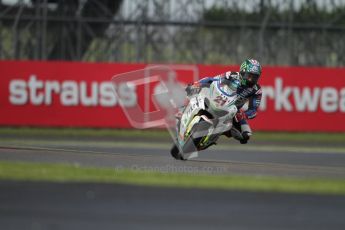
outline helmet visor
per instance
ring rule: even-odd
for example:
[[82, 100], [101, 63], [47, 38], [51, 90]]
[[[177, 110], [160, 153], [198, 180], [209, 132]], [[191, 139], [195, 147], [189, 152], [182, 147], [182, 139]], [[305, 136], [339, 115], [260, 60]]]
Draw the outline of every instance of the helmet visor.
[[246, 72], [247, 73], [242, 73], [242, 77], [246, 82], [246, 84], [251, 85], [253, 85], [257, 84], [258, 81], [260, 76], [257, 74]]

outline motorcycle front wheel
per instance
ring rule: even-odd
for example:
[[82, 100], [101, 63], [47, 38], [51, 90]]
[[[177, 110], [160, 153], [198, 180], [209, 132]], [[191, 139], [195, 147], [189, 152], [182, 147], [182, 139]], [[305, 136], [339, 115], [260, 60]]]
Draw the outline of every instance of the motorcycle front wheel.
[[177, 144], [174, 144], [171, 149], [170, 152], [172, 156], [173, 157], [178, 160], [186, 160], [180, 152], [179, 148], [175, 145]]

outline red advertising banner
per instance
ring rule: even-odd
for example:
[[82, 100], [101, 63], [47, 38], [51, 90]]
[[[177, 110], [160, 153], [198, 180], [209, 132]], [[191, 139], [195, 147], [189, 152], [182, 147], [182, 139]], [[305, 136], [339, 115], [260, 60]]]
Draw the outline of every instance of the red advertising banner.
[[262, 117], [253, 122], [253, 126], [257, 129], [264, 130], [305, 131], [322, 131], [345, 132], [345, 68], [325, 68], [279, 67], [266, 67], [262, 80], [263, 92], [263, 96], [260, 108]]
[[[119, 100], [114, 93], [114, 86], [125, 100], [122, 105], [129, 108], [138, 104], [146, 111], [154, 110], [154, 105], [151, 100], [150, 95], [156, 90], [151, 86], [145, 89], [143, 87], [129, 88], [121, 84], [113, 85], [112, 77], [121, 74], [145, 69], [148, 65], [142, 64], [102, 64], [59, 62], [11, 61], [0, 61], [0, 126], [20, 126], [97, 127], [132, 128], [119, 104]], [[345, 132], [345, 68], [273, 67], [264, 66], [262, 78], [260, 82], [263, 89], [263, 96], [258, 117], [249, 122], [254, 130], [289, 131], [322, 131]], [[168, 65], [176, 75], [176, 79], [183, 84], [194, 81], [199, 78], [217, 75], [228, 70], [237, 71], [239, 66], [175, 65]]]
[[[99, 64], [64, 62], [7, 61], [0, 61], [0, 106], [1, 112], [0, 121], [0, 125], [15, 126], [49, 126], [66, 127], [70, 126], [77, 127], [99, 127], [130, 128], [132, 127], [128, 121], [114, 93], [114, 87], [119, 88], [120, 96], [124, 97], [123, 106], [130, 107], [134, 106], [138, 103], [147, 109], [152, 109], [152, 103], [146, 103], [147, 92], [144, 93], [142, 87], [135, 89], [124, 87], [126, 84], [113, 85], [111, 79], [115, 75], [144, 69], [148, 65], [142, 64]], [[197, 79], [197, 74], [194, 66], [174, 65], [174, 68], [180, 76], [176, 77], [179, 81], [192, 82]]]

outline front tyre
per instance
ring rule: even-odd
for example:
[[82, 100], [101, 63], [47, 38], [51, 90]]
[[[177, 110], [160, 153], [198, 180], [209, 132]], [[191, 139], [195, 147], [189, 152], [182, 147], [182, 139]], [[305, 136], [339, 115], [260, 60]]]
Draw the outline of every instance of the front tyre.
[[172, 156], [173, 157], [177, 160], [186, 160], [180, 152], [180, 151], [176, 144], [174, 144], [171, 149], [170, 152]]

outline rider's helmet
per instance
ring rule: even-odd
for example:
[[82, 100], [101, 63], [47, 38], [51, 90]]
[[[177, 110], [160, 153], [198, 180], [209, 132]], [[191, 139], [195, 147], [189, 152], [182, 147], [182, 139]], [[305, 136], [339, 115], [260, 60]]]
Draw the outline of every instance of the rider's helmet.
[[255, 85], [258, 81], [260, 77], [262, 72], [262, 68], [260, 64], [257, 60], [253, 59], [247, 59], [241, 64], [240, 69], [240, 75], [242, 79], [241, 81], [242, 85], [248, 86], [251, 87]]

